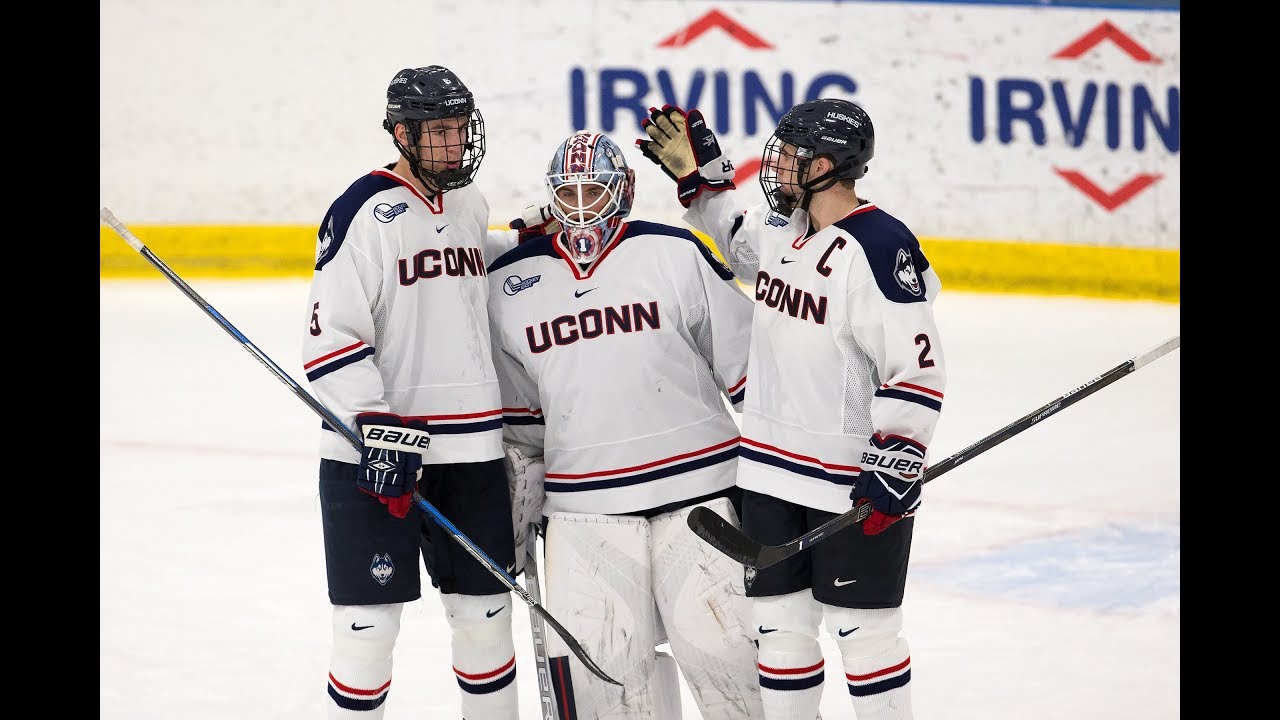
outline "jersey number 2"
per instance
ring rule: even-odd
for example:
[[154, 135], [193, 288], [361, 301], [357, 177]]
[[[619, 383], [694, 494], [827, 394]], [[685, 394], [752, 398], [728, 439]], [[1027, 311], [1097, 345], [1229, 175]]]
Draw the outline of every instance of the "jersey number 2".
[[931, 349], [931, 343], [927, 334], [922, 333], [915, 336], [914, 340], [916, 345], [924, 345], [918, 356], [919, 368], [925, 368], [933, 367], [936, 363], [927, 357]]

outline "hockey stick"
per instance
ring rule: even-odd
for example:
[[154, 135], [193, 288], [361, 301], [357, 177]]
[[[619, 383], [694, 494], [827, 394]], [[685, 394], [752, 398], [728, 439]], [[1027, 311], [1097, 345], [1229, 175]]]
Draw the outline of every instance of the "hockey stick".
[[[203, 310], [212, 319], [292, 390], [304, 402], [352, 445], [358, 451], [363, 450], [361, 440], [357, 433], [340, 420], [337, 416], [308, 393], [295, 381], [227, 320], [223, 317], [117, 219], [110, 210], [104, 207], [100, 212], [100, 218], [105, 223]], [[547, 621], [573, 652], [593, 674], [614, 685], [622, 686], [598, 667], [572, 635], [499, 565], [486, 554], [437, 509], [415, 490], [413, 497], [415, 504], [427, 514], [471, 555], [513, 592], [523, 599], [531, 609]]]
[[[531, 611], [530, 616], [530, 628], [532, 636], [538, 686], [541, 702], [541, 720], [560, 720], [559, 710], [552, 695], [550, 669], [541, 618]], [[538, 535], [538, 523], [530, 523], [524, 550], [526, 554], [525, 566], [526, 582], [530, 593], [537, 602], [541, 602], [536, 550]]]
[[[699, 537], [724, 554], [750, 568], [761, 569], [786, 559], [845, 528], [864, 521], [871, 511], [871, 504], [863, 504], [835, 517], [822, 525], [787, 543], [775, 546], [767, 546], [750, 538], [718, 514], [705, 507], [695, 507], [688, 517], [688, 525]], [[1180, 336], [1176, 336], [1149, 351], [1130, 359], [926, 469], [921, 481], [926, 483], [1033, 426], [1155, 360], [1180, 346]]]

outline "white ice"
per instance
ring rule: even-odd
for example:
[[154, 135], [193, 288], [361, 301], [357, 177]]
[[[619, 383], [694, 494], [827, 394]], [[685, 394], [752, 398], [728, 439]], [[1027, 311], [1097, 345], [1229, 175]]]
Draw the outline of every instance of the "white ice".
[[[321, 420], [293, 390], [158, 272], [155, 281], [102, 281], [100, 291], [100, 699], [102, 720], [323, 719], [330, 629], [314, 452]], [[1176, 350], [944, 475], [925, 487], [904, 606], [917, 718], [924, 720], [1168, 720], [1180, 717], [1180, 350]], [[949, 370], [944, 411], [929, 454], [935, 463], [1180, 332], [1180, 305], [946, 292], [935, 306]], [[460, 718], [458, 690], [450, 664], [448, 631], [436, 592], [424, 581], [424, 597], [405, 609], [385, 720]], [[306, 281], [188, 281], [199, 295], [307, 392], [298, 348], [307, 320]], [[515, 625], [522, 718], [537, 718], [539, 703], [527, 614], [518, 600]], [[824, 637], [828, 671], [821, 713], [826, 720], [853, 717], [834, 644]], [[691, 696], [684, 690], [684, 717], [699, 717]]]

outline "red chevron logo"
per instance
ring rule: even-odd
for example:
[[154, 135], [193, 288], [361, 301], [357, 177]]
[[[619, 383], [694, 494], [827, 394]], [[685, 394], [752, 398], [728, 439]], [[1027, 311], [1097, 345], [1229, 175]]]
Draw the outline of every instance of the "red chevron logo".
[[1162, 178], [1160, 174], [1138, 174], [1113, 192], [1108, 193], [1078, 171], [1054, 168], [1054, 172], [1061, 176], [1069, 183], [1091, 198], [1109, 212], [1113, 211]]
[[1077, 59], [1104, 41], [1111, 41], [1123, 51], [1139, 62], [1158, 64], [1163, 62], [1122, 31], [1108, 21], [1104, 21], [1100, 24], [1051, 56], [1055, 59]]
[[711, 29], [718, 28], [727, 33], [738, 42], [751, 49], [772, 49], [773, 45], [769, 43], [717, 9], [712, 9], [689, 25], [659, 42], [657, 46], [666, 48], [685, 47], [696, 40]]

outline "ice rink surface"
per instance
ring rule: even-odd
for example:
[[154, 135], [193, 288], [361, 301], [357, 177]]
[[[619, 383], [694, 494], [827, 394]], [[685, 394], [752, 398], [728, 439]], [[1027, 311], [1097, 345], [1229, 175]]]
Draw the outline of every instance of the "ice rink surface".
[[[157, 280], [100, 282], [100, 717], [104, 720], [302, 720], [323, 718], [330, 631], [317, 485], [319, 418], [293, 391], [157, 271]], [[905, 633], [911, 647], [915, 709], [920, 720], [1175, 720], [1180, 715], [1180, 351], [1176, 350], [928, 484], [917, 522], [905, 611]], [[959, 293], [944, 289], [935, 307], [949, 371], [943, 414], [929, 453], [935, 463], [1123, 362], [1180, 334], [1180, 305]], [[385, 720], [458, 719], [458, 687], [450, 668], [449, 633], [438, 597], [424, 579], [424, 597], [405, 608]], [[307, 390], [298, 350], [308, 317], [306, 281], [188, 281], [207, 302]], [[516, 598], [514, 619], [522, 718], [537, 718], [539, 706], [527, 612]], [[828, 672], [821, 714], [825, 720], [853, 717], [835, 646], [824, 636]], [[686, 689], [684, 717], [699, 717]]]

